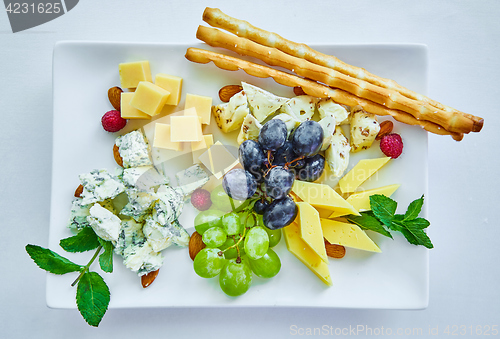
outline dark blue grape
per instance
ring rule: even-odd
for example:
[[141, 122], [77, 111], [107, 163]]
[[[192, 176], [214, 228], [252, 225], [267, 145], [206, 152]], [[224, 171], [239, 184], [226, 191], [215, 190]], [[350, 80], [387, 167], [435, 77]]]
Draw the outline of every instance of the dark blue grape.
[[281, 120], [277, 119], [273, 119], [264, 124], [264, 125], [260, 131], [258, 139], [259, 143], [264, 150], [268, 150], [275, 151], [283, 145], [287, 138], [287, 131], [286, 124]]
[[264, 213], [263, 218], [263, 222], [266, 227], [272, 230], [283, 228], [293, 222], [296, 217], [298, 213], [298, 208], [294, 201], [289, 197], [284, 197], [286, 198], [274, 200], [269, 206]]
[[299, 156], [304, 156], [308, 157], [316, 154], [320, 151], [323, 141], [323, 130], [320, 124], [316, 121], [308, 120], [309, 121], [302, 122], [295, 130], [292, 137], [292, 143], [294, 152]]
[[259, 183], [263, 178], [263, 173], [267, 159], [266, 155], [260, 146], [259, 143], [253, 140], [245, 140], [239, 147], [239, 159], [245, 170], [251, 173], [256, 179]]
[[295, 179], [295, 175], [290, 170], [285, 168], [281, 166], [277, 166], [270, 169], [265, 178], [265, 188], [266, 194], [270, 197], [274, 199], [281, 199], [287, 196], [290, 192], [292, 188]]
[[267, 200], [263, 199], [256, 201], [253, 208], [256, 213], [262, 215], [265, 211], [269, 205], [269, 203]]
[[274, 157], [272, 163], [274, 165], [280, 166], [284, 166], [287, 163], [289, 163], [297, 157], [294, 152], [293, 149], [292, 143], [290, 141], [286, 141], [281, 148], [280, 148], [274, 153]]
[[308, 181], [311, 182], [316, 180], [322, 175], [325, 165], [325, 159], [320, 153], [315, 155], [304, 159], [305, 163], [303, 167], [295, 170], [297, 179], [304, 181]]
[[245, 200], [249, 198], [255, 194], [257, 188], [257, 184], [256, 180], [251, 173], [240, 168], [230, 170], [224, 177], [222, 184], [225, 191], [231, 198], [238, 200]]

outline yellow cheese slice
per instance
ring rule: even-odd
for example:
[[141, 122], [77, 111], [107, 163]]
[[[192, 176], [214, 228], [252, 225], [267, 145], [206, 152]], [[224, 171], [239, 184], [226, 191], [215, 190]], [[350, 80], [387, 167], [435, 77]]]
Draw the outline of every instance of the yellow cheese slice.
[[369, 197], [376, 194], [380, 194], [389, 197], [401, 186], [398, 184], [389, 185], [369, 190], [358, 192], [352, 194], [345, 200], [348, 202], [357, 210], [360, 212], [363, 211], [371, 210]]
[[313, 183], [297, 180], [295, 180], [292, 190], [299, 198], [319, 209], [324, 209], [329, 210], [332, 212], [345, 212], [345, 214], [349, 214], [360, 215], [354, 207], [353, 207], [334, 190], [330, 186], [323, 184]]
[[361, 160], [343, 177], [339, 181], [339, 186], [342, 193], [347, 193], [354, 192], [358, 187], [383, 166], [392, 158], [389, 157], [382, 157], [384, 158], [369, 159], [365, 159]]
[[199, 157], [210, 148], [214, 143], [213, 136], [212, 134], [208, 134], [203, 136], [203, 140], [199, 142], [192, 142], [191, 144], [191, 148], [193, 160], [193, 163], [200, 163]]
[[181, 97], [182, 83], [183, 79], [179, 77], [160, 73], [155, 76], [155, 84], [160, 87], [170, 92], [170, 95], [165, 103], [167, 105], [178, 105]]
[[199, 116], [201, 117], [202, 124], [209, 125], [210, 123], [211, 112], [212, 104], [212, 98], [210, 97], [203, 96], [187, 93], [185, 100], [185, 109], [194, 108]]
[[328, 263], [328, 258], [326, 252], [322, 229], [321, 227], [320, 218], [318, 211], [312, 206], [308, 203], [304, 202], [299, 202], [295, 204], [297, 204], [299, 211], [300, 233], [301, 237], [318, 256], [326, 263]]
[[178, 142], [183, 142], [202, 141], [203, 135], [201, 132], [201, 124], [198, 116], [189, 116], [171, 116], [170, 120], [171, 124], [171, 141]]
[[283, 228], [283, 233], [288, 250], [294, 255], [326, 284], [332, 286], [332, 282], [328, 265], [305, 243], [300, 236], [300, 230], [298, 225], [294, 222]]
[[374, 252], [381, 252], [380, 248], [376, 245], [360, 227], [356, 225], [328, 219], [321, 219], [321, 225], [325, 239], [329, 241], [332, 244], [336, 244], [352, 248]]
[[154, 136], [153, 147], [172, 150], [177, 151], [181, 151], [181, 142], [175, 142], [171, 141], [170, 137], [171, 133], [171, 127], [169, 124], [157, 123], [156, 122]]

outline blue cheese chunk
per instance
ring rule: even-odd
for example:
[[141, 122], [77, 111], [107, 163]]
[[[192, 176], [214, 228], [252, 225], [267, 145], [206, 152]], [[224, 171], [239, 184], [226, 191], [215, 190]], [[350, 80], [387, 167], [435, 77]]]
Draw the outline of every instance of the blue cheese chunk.
[[118, 239], [121, 226], [121, 220], [115, 215], [107, 209], [96, 203], [89, 210], [90, 214], [87, 218], [88, 222], [94, 231], [101, 239], [115, 243]]
[[116, 243], [114, 251], [118, 254], [122, 256], [124, 255], [126, 248], [133, 246], [141, 246], [147, 241], [142, 231], [143, 227], [143, 223], [139, 223], [132, 219], [127, 220], [122, 220], [121, 225], [118, 240]]
[[124, 261], [125, 266], [135, 272], [140, 276], [144, 275], [157, 270], [163, 265], [163, 257], [160, 252], [155, 252], [150, 244], [147, 240], [145, 243], [139, 245], [131, 246], [126, 248], [123, 255]]
[[209, 177], [203, 168], [198, 164], [196, 164], [182, 171], [178, 172], [175, 176], [177, 180], [178, 187], [182, 192], [185, 196], [189, 195], [199, 188], [205, 185], [209, 181]]
[[75, 230], [79, 230], [85, 227], [89, 227], [90, 225], [87, 220], [87, 218], [90, 214], [89, 210], [91, 206], [89, 205], [82, 205], [82, 198], [73, 198], [72, 205], [68, 225], [69, 228]]
[[184, 199], [183, 193], [178, 189], [174, 188], [170, 186], [162, 185], [158, 190], [156, 194], [159, 199], [155, 204], [152, 214], [156, 221], [162, 225], [167, 225], [178, 219], [182, 211], [184, 203], [183, 199]]
[[125, 187], [118, 177], [111, 175], [105, 168], [100, 170], [94, 170], [89, 173], [80, 175], [79, 178], [83, 187], [83, 191], [81, 195], [82, 199], [81, 205], [85, 205], [92, 204], [109, 198], [113, 198], [124, 191]]
[[143, 133], [137, 130], [131, 132], [117, 138], [115, 142], [119, 149], [119, 153], [123, 160], [123, 167], [127, 168], [143, 166], [148, 166], [152, 165], [149, 155], [149, 145]]
[[143, 221], [146, 216], [150, 214], [152, 207], [153, 203], [158, 199], [157, 195], [153, 192], [143, 192], [133, 188], [125, 190], [128, 197], [128, 202], [120, 212], [120, 214], [131, 217], [138, 222]]
[[143, 232], [146, 238], [155, 252], [159, 252], [168, 247], [172, 244], [173, 239], [173, 235], [169, 226], [169, 225], [162, 226], [151, 217], [148, 217], [143, 228]]
[[134, 187], [140, 190], [145, 191], [154, 191], [154, 189], [160, 185], [167, 184], [169, 183], [169, 179], [163, 175], [158, 172], [155, 167], [151, 166], [143, 166], [137, 167], [127, 168], [123, 170], [123, 183], [128, 187]]
[[189, 234], [179, 222], [180, 221], [176, 220], [171, 224], [171, 231], [174, 235], [173, 240], [173, 242], [177, 245], [185, 247], [189, 245], [190, 236]]

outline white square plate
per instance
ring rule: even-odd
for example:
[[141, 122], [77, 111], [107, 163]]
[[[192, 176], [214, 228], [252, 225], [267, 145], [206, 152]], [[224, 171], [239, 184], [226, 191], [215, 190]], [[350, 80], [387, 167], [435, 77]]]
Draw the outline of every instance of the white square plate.
[[[227, 297], [219, 288], [217, 279], [202, 279], [194, 273], [187, 249], [173, 246], [164, 251], [165, 261], [155, 282], [144, 290], [137, 275], [125, 268], [120, 257], [115, 255], [114, 274], [102, 273], [96, 263], [91, 267], [103, 276], [111, 291], [110, 308], [125, 307], [199, 307], [274, 306], [403, 309], [420, 309], [428, 306], [428, 249], [411, 245], [400, 235], [394, 234], [394, 240], [373, 233], [369, 234], [380, 247], [383, 253], [375, 254], [349, 249], [342, 260], [329, 259], [333, 286], [327, 287], [287, 250], [283, 239], [276, 249], [282, 261], [281, 271], [275, 278], [266, 281], [256, 277], [250, 289], [245, 295], [235, 298]], [[212, 64], [206, 65], [194, 64], [183, 58], [188, 45], [136, 43], [62, 42], [55, 45], [53, 69], [54, 86], [53, 167], [49, 248], [80, 264], [86, 264], [93, 252], [76, 254], [66, 253], [59, 245], [59, 240], [73, 235], [66, 226], [74, 190], [79, 184], [78, 175], [96, 168], [115, 168], [112, 149], [116, 135], [103, 131], [100, 121], [102, 115], [112, 108], [107, 99], [107, 89], [119, 85], [118, 63], [149, 59], [153, 76], [160, 72], [184, 77], [183, 97], [176, 111], [183, 109], [184, 95], [188, 93], [210, 96], [218, 103], [218, 91], [222, 86], [247, 81], [282, 96], [293, 97], [292, 89], [276, 84], [272, 79], [260, 79], [249, 76], [241, 71], [231, 72], [220, 70]], [[317, 45], [313, 47], [323, 52], [335, 55], [345, 62], [362, 67], [373, 73], [392, 79], [405, 86], [425, 94], [427, 79], [427, 48], [422, 45], [397, 44], [393, 45]], [[400, 133], [404, 141], [404, 151], [401, 157], [390, 162], [362, 187], [367, 189], [395, 183], [402, 184], [393, 196], [398, 202], [398, 212], [403, 213], [411, 201], [427, 193], [427, 133], [419, 128], [396, 123], [395, 132]], [[47, 275], [47, 305], [58, 308], [75, 308], [75, 288], [70, 286], [77, 273], [61, 276]], [[370, 150], [353, 155], [348, 170], [362, 158], [373, 158], [383, 156], [376, 142]], [[188, 231], [193, 232], [194, 209], [187, 207], [183, 213], [181, 222]], [[215, 138], [234, 143], [237, 132], [224, 136], [213, 122], [205, 132], [212, 130]], [[126, 132], [140, 126], [135, 121], [126, 127]], [[183, 164], [171, 163], [181, 169]], [[422, 216], [426, 216], [425, 203]]]

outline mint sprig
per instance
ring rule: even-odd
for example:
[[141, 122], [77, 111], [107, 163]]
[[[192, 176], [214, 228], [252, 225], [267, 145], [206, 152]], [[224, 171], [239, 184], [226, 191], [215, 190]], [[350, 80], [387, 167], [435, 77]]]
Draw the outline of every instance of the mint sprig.
[[68, 252], [83, 252], [95, 249], [100, 245], [98, 238], [94, 231], [91, 227], [84, 227], [74, 236], [60, 240], [60, 246]]
[[422, 245], [429, 249], [433, 248], [433, 244], [427, 235], [424, 230], [430, 226], [430, 222], [423, 218], [418, 217], [421, 211], [424, 201], [424, 196], [410, 203], [405, 214], [395, 214], [397, 207], [397, 202], [390, 198], [379, 194], [370, 196], [370, 203], [371, 211], [361, 213], [361, 216], [356, 216], [350, 215], [345, 218], [350, 222], [356, 224], [362, 228], [373, 231], [392, 238], [390, 231], [401, 232], [408, 242], [414, 245]]
[[101, 276], [95, 272], [85, 272], [82, 276], [78, 284], [76, 296], [77, 307], [85, 320], [89, 325], [97, 327], [99, 324], [108, 308], [110, 300], [110, 292], [108, 287]]
[[78, 265], [54, 252], [48, 249], [35, 245], [28, 244], [25, 248], [27, 252], [37, 265], [42, 269], [51, 273], [60, 275], [72, 272], [77, 272], [81, 270], [84, 266]]

